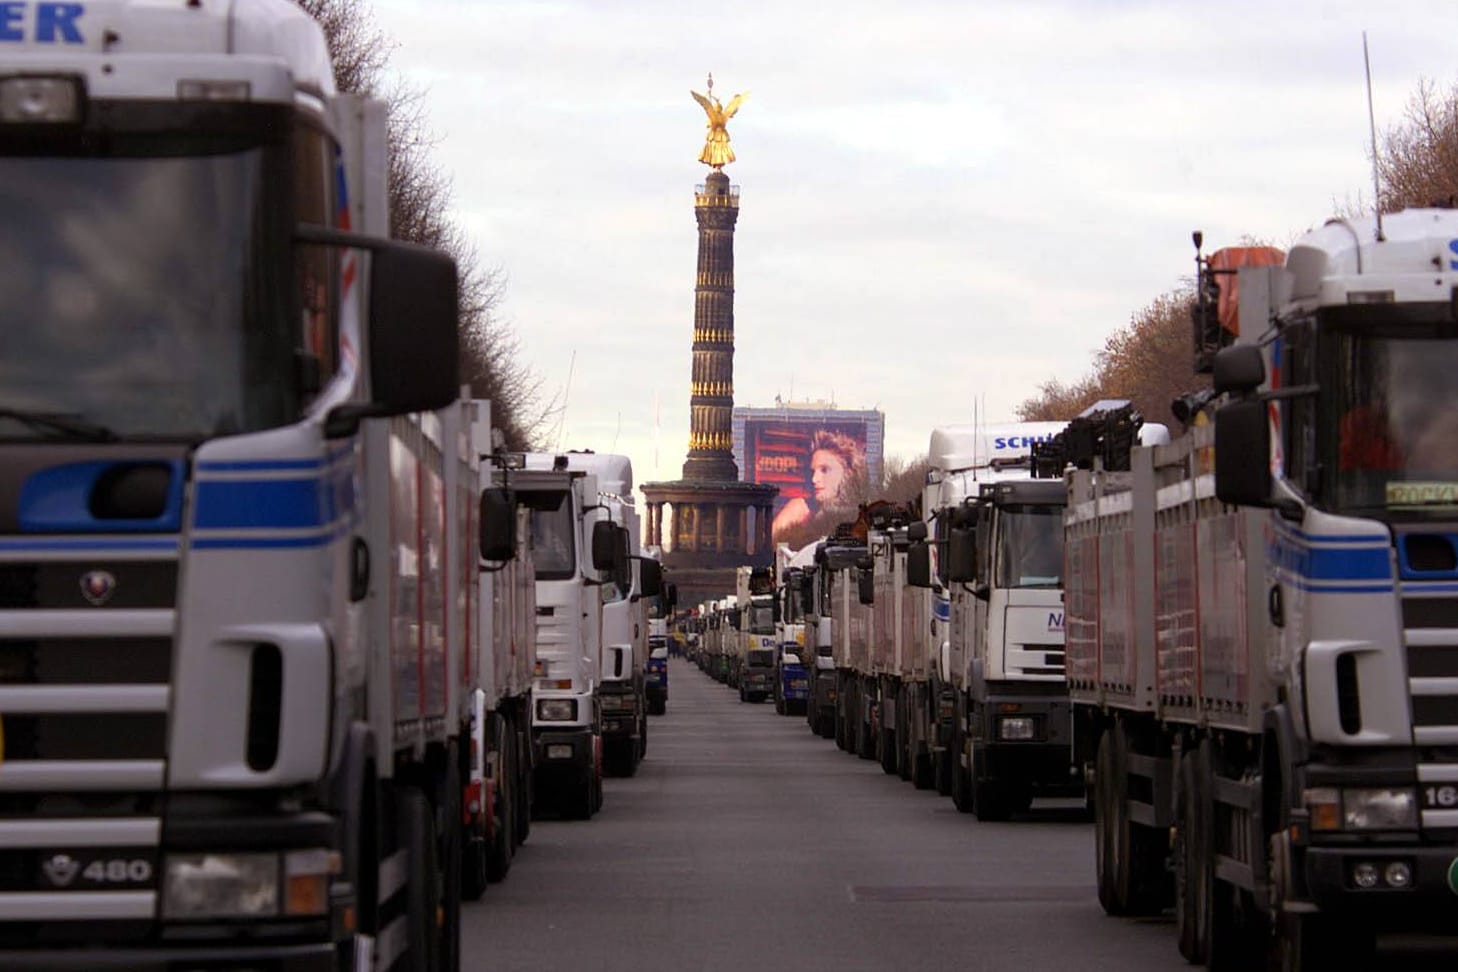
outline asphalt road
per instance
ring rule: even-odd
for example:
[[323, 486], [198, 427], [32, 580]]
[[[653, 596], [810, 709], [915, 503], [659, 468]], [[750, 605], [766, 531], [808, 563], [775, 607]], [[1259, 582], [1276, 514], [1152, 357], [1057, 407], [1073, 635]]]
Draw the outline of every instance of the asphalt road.
[[810, 734], [802, 717], [778, 717], [770, 704], [750, 705], [682, 661], [673, 660], [668, 715], [651, 718], [648, 753], [635, 778], [608, 780], [604, 809], [589, 822], [537, 821], [508, 878], [464, 911], [464, 970], [794, 970], [979, 969], [1183, 970], [1170, 921], [1119, 921], [1104, 916], [1094, 895], [1092, 827], [1063, 807], [1037, 804], [1027, 817], [1004, 824], [981, 823], [956, 811], [950, 800], [912, 786]]
[[[811, 736], [802, 717], [778, 717], [770, 704], [750, 705], [685, 662], [674, 659], [667, 716], [651, 718], [648, 755], [633, 779], [608, 779], [604, 809], [590, 822], [537, 821], [507, 880], [463, 912], [464, 970], [739, 972], [782, 969], [809, 972], [1016, 970], [1020, 972], [1190, 970], [1177, 951], [1171, 919], [1109, 919], [1097, 903], [1093, 880], [1093, 833], [1071, 803], [1035, 803], [1032, 812], [1007, 824], [983, 823], [957, 812], [949, 800], [884, 774], [878, 764], [842, 753], [830, 741]], [[1447, 942], [1384, 940], [1373, 968], [1452, 972], [1457, 955]]]

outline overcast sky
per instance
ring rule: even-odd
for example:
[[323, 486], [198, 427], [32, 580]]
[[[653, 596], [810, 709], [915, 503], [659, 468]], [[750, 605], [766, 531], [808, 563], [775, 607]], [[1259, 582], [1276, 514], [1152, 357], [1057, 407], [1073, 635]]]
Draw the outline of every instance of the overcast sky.
[[397, 43], [391, 67], [420, 92], [462, 227], [507, 281], [500, 311], [516, 330], [528, 362], [566, 404], [560, 446], [630, 454], [638, 481], [677, 478], [686, 452], [696, 244], [692, 191], [709, 170], [697, 161], [706, 119], [691, 97], [712, 70], [720, 98], [753, 91], [728, 129], [739, 160], [725, 169], [743, 193], [736, 239], [736, 403], [821, 399], [885, 411], [887, 455], [922, 455], [935, 425], [1006, 418], [1047, 379], [1078, 380], [1109, 333], [1192, 273], [1191, 229], [1203, 228], [1209, 250], [1250, 235], [1283, 245], [1345, 204], [1372, 198], [1360, 33], [1368, 31], [1379, 129], [1396, 124], [1421, 77], [1448, 87], [1458, 80], [1458, 4], [1450, 2], [1162, 2], [1000, 0], [686, 3], [681, 0], [374, 0], [377, 25]]

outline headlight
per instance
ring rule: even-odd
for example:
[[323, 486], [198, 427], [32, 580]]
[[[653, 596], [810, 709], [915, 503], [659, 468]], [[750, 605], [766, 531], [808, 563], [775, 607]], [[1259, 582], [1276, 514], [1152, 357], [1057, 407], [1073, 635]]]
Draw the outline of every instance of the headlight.
[[1416, 829], [1418, 825], [1417, 809], [1414, 791], [1402, 789], [1346, 789], [1342, 793], [1343, 823], [1346, 830], [1391, 830]]
[[1001, 717], [998, 721], [998, 739], [1012, 741], [1027, 741], [1035, 739], [1035, 721], [1032, 717], [1021, 716], [1017, 717]]
[[577, 703], [575, 699], [538, 699], [537, 704], [537, 717], [543, 721], [574, 721], [577, 717]]
[[271, 854], [192, 854], [170, 855], [166, 861], [163, 914], [168, 919], [253, 918], [273, 917], [279, 913], [279, 855]]

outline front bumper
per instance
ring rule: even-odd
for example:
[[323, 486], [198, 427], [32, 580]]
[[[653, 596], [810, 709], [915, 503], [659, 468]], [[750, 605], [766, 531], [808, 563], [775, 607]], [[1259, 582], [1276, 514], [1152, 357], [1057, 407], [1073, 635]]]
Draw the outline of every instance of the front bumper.
[[538, 772], [547, 775], [576, 773], [595, 765], [595, 744], [593, 732], [584, 728], [557, 730], [533, 729], [533, 752], [535, 766]]
[[[1458, 926], [1458, 844], [1432, 845], [1370, 844], [1359, 847], [1308, 846], [1304, 850], [1304, 875], [1310, 897], [1323, 911], [1344, 915], [1381, 930], [1423, 932], [1451, 935]], [[1405, 861], [1411, 869], [1412, 885], [1400, 890], [1384, 886], [1362, 891], [1350, 880], [1354, 866], [1364, 862], [1377, 864], [1380, 871], [1393, 861]]]

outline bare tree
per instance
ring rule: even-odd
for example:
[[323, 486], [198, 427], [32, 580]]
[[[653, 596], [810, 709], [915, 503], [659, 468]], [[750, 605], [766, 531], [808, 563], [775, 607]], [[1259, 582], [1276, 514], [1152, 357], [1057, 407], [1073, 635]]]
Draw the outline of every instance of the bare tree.
[[1129, 323], [1109, 336], [1096, 358], [1092, 372], [1070, 386], [1053, 379], [1041, 385], [1039, 395], [1023, 402], [1016, 411], [1023, 421], [1048, 421], [1069, 420], [1099, 399], [1129, 399], [1148, 422], [1170, 423], [1170, 403], [1185, 393], [1208, 386], [1208, 379], [1193, 372], [1190, 313], [1194, 294], [1183, 287], [1156, 297], [1151, 303], [1131, 316]]
[[400, 85], [385, 88], [383, 79], [393, 45], [375, 24], [367, 0], [294, 0], [322, 26], [330, 48], [337, 88], [382, 98], [389, 107], [389, 186], [390, 230], [393, 237], [439, 248], [455, 257], [460, 271], [461, 376], [476, 396], [492, 400], [494, 423], [503, 431], [508, 449], [521, 450], [534, 445], [553, 409], [542, 400], [542, 381], [525, 362], [516, 334], [497, 312], [506, 279], [499, 268], [483, 267], [466, 235], [448, 215], [451, 199], [451, 182], [431, 158], [436, 142], [430, 135], [421, 93]]
[[1385, 212], [1437, 204], [1452, 205], [1458, 198], [1458, 85], [1441, 93], [1432, 81], [1423, 78], [1408, 104], [1403, 121], [1384, 133], [1378, 163], [1381, 186], [1381, 208]]

